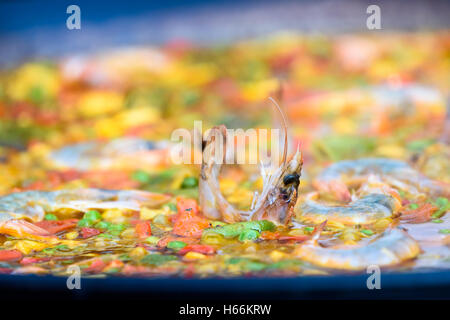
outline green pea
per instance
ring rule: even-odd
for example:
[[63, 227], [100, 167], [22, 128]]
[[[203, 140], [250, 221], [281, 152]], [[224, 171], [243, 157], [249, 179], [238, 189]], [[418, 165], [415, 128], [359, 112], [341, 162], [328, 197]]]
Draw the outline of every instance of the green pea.
[[171, 241], [167, 244], [167, 248], [177, 250], [184, 248], [184, 247], [188, 245], [184, 242], [180, 241]]
[[85, 219], [80, 219], [82, 220], [79, 220], [77, 225], [80, 227], [91, 227], [93, 224], [93, 222], [89, 220]]
[[151, 177], [147, 172], [140, 170], [136, 171], [132, 174], [132, 179], [137, 181], [143, 184], [150, 182], [151, 178]]
[[260, 262], [256, 261], [248, 261], [244, 266], [245, 269], [249, 271], [259, 271], [263, 270], [267, 267], [265, 263]]
[[241, 241], [250, 240], [254, 240], [259, 238], [260, 234], [261, 233], [256, 230], [249, 230], [242, 232], [239, 236], [239, 240]]
[[93, 222], [94, 223], [100, 221], [102, 218], [101, 214], [98, 211], [94, 210], [89, 210], [84, 214], [83, 219], [85, 219]]
[[182, 190], [183, 189], [194, 188], [198, 186], [198, 179], [195, 177], [186, 177], [183, 181], [181, 185]]
[[415, 203], [411, 203], [409, 206], [409, 208], [415, 210], [419, 208], [419, 205]]
[[370, 236], [374, 234], [375, 233], [371, 230], [367, 229], [363, 229], [361, 230], [360, 231], [360, 232], [368, 236]]
[[444, 234], [450, 234], [450, 229], [441, 229], [440, 228], [439, 233]]
[[124, 262], [128, 262], [132, 260], [128, 254], [120, 254], [122, 255], [118, 256], [118, 259]]
[[108, 233], [114, 236], [118, 236], [120, 235], [122, 231], [126, 229], [126, 226], [123, 224], [111, 224], [107, 230], [108, 230]]
[[448, 199], [443, 197], [440, 197], [436, 199], [435, 203], [438, 207], [443, 208], [441, 207], [445, 207], [449, 204], [449, 200]]
[[304, 227], [305, 232], [310, 233], [312, 233], [314, 231], [314, 227]]
[[149, 254], [147, 255], [141, 259], [141, 263], [146, 264], [154, 265], [158, 266], [170, 261], [177, 260], [177, 257], [173, 255], [152, 254], [151, 254]]
[[97, 236], [97, 237], [102, 238], [108, 239], [112, 239], [114, 236], [112, 234], [106, 233], [102, 233], [98, 235]]
[[111, 223], [106, 221], [101, 221], [95, 224], [95, 228], [103, 230], [109, 229], [111, 225]]
[[145, 242], [152, 244], [157, 244], [159, 241], [161, 239], [155, 236], [149, 236], [151, 237], [147, 237], [145, 240]]
[[46, 214], [44, 218], [44, 220], [50, 221], [54, 221], [58, 220], [57, 216], [53, 214]]

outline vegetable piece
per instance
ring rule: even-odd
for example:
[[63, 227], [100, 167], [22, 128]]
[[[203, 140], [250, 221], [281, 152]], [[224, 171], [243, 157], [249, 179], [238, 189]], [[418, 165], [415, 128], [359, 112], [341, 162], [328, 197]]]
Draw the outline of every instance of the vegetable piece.
[[17, 242], [16, 242], [14, 246], [14, 249], [18, 250], [24, 254], [28, 254], [32, 252], [33, 251], [40, 251], [52, 245], [53, 244], [48, 243], [35, 241], [27, 240], [21, 240]]
[[314, 231], [314, 227], [304, 227], [304, 231], [308, 233], [312, 233]]
[[194, 244], [198, 241], [196, 238], [190, 237], [181, 237], [171, 236], [167, 236], [162, 238], [158, 241], [157, 246], [162, 248], [167, 247], [167, 244], [172, 241], [181, 241], [188, 244]]
[[181, 188], [184, 189], [190, 188], [194, 188], [198, 186], [198, 179], [195, 177], [186, 177], [183, 181], [181, 185]]
[[66, 252], [72, 250], [66, 245], [58, 245], [50, 248], [46, 248], [42, 250], [43, 253], [53, 255], [53, 254], [57, 254], [57, 251], [61, 251]]
[[209, 223], [206, 219], [196, 215], [195, 211], [191, 210], [192, 211], [186, 211], [179, 214], [174, 223], [173, 228], [173, 233], [177, 235], [189, 237], [201, 237], [203, 230], [209, 227]]
[[42, 258], [28, 257], [24, 257], [20, 262], [20, 264], [25, 265], [27, 265], [36, 263], [49, 261], [52, 258]]
[[239, 265], [240, 267], [243, 271], [252, 272], [264, 270], [267, 266], [265, 263], [247, 258], [245, 258], [235, 257], [228, 260], [227, 263], [230, 264], [235, 265]]
[[269, 221], [265, 220], [261, 220], [259, 221], [254, 221], [240, 222], [214, 228], [210, 228], [203, 231], [202, 238], [208, 237], [210, 235], [219, 234], [226, 238], [232, 238], [239, 237], [240, 241], [247, 240], [252, 240], [258, 238], [263, 231], [271, 231], [275, 229], [275, 224]]
[[49, 221], [41, 221], [34, 223], [36, 225], [46, 230], [51, 234], [55, 234], [75, 227], [77, 224], [78, 220], [76, 219], [65, 219], [67, 220]]
[[151, 176], [147, 172], [140, 170], [136, 170], [132, 175], [132, 179], [139, 182], [143, 184], [149, 183], [151, 180]]
[[432, 214], [431, 218], [434, 219], [436, 219], [442, 217], [449, 209], [450, 211], [450, 201], [446, 198], [440, 197], [436, 199], [435, 204], [438, 208], [438, 210]]
[[251, 230], [246, 230], [242, 232], [239, 236], [239, 240], [241, 241], [250, 240], [255, 240], [259, 238], [261, 234], [260, 232], [256, 230], [250, 229]]
[[188, 245], [184, 242], [180, 241], [172, 241], [167, 244], [167, 248], [177, 250], [184, 248], [184, 247]]
[[92, 237], [97, 235], [101, 233], [101, 231], [95, 228], [83, 227], [80, 233], [82, 238], [84, 239]]
[[176, 206], [177, 206], [178, 213], [181, 214], [187, 211], [191, 211], [192, 213], [197, 214], [199, 211], [198, 205], [196, 200], [194, 199], [179, 198], [178, 197]]
[[22, 254], [20, 251], [16, 250], [0, 250], [0, 261], [17, 261], [21, 259], [23, 255]]
[[151, 236], [147, 238], [146, 237], [145, 242], [152, 244], [157, 244], [159, 241], [161, 239], [155, 236]]
[[201, 253], [206, 255], [210, 255], [215, 253], [215, 249], [212, 246], [206, 245], [191, 244], [184, 247], [180, 250], [179, 249], [178, 254], [183, 255], [184, 255], [189, 252], [194, 252]]
[[194, 252], [188, 252], [183, 258], [183, 260], [191, 261], [205, 259], [206, 257], [206, 255], [200, 253]]
[[173, 255], [152, 254], [148, 254], [150, 255], [146, 255], [142, 260], [141, 258], [141, 263], [146, 264], [158, 266], [166, 263], [170, 261], [177, 260], [177, 257]]
[[102, 218], [101, 214], [98, 211], [94, 210], [89, 210], [84, 214], [83, 219], [87, 220], [91, 222], [91, 224], [94, 224], [100, 221]]
[[177, 207], [176, 204], [172, 203], [169, 203], [163, 206], [163, 207], [167, 206], [171, 211], [177, 211]]
[[371, 230], [367, 229], [363, 229], [361, 230], [360, 231], [360, 232], [368, 236], [370, 236], [374, 234], [375, 233]]
[[138, 236], [141, 239], [145, 239], [152, 235], [151, 229], [151, 225], [149, 221], [142, 221], [138, 223], [137, 223], [135, 227], [135, 231]]
[[54, 221], [58, 220], [57, 216], [53, 214], [46, 214], [44, 218], [44, 220], [50, 221]]
[[102, 271], [106, 266], [105, 262], [100, 258], [95, 258], [88, 267], [84, 269], [84, 272], [91, 273], [97, 273], [102, 272]]
[[77, 225], [80, 227], [89, 227], [93, 225], [94, 224], [90, 221], [86, 219], [82, 219], [78, 221]]
[[120, 235], [122, 231], [126, 229], [126, 226], [123, 224], [111, 224], [109, 228], [108, 229], [108, 233], [114, 236], [118, 236]]
[[102, 230], [104, 230], [108, 229], [111, 225], [111, 223], [106, 221], [101, 221], [95, 224], [95, 228]]
[[440, 228], [439, 233], [444, 234], [450, 234], [450, 229], [441, 229]]

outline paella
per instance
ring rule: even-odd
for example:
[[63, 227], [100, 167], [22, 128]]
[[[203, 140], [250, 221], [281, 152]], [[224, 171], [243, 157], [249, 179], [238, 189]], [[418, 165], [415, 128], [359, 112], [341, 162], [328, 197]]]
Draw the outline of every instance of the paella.
[[[49, 274], [66, 277], [76, 268], [86, 277], [132, 276], [153, 277], [174, 277], [299, 276], [365, 272], [373, 264], [386, 270], [403, 272], [450, 269], [450, 158], [448, 110], [450, 47], [448, 32], [431, 33], [323, 36], [282, 34], [263, 39], [241, 41], [222, 46], [200, 47], [179, 40], [160, 47], [121, 48], [88, 55], [74, 55], [51, 61], [30, 61], [0, 72], [0, 272], [6, 274]], [[269, 161], [264, 161], [258, 152], [268, 131], [269, 141]], [[194, 139], [181, 143], [172, 136], [180, 127]], [[243, 134], [242, 148], [233, 153], [229, 151]], [[180, 150], [184, 146], [182, 161], [174, 161]], [[269, 135], [277, 128], [278, 137]], [[231, 130], [241, 129], [241, 135]]]

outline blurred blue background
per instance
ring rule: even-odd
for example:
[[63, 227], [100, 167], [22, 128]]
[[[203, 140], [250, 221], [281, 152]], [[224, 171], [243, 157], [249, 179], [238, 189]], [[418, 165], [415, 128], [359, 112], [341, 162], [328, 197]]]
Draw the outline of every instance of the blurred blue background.
[[[249, 37], [259, 37], [281, 30], [293, 30], [310, 33], [366, 32], [366, 9], [368, 5], [376, 3], [380, 6], [382, 17], [382, 31], [446, 29], [450, 28], [450, 1], [442, 0], [428, 1], [412, 0], [408, 1], [396, 0], [385, 1], [363, 0], [301, 0], [295, 1], [283, 0], [279, 1], [257, 0], [237, 1], [197, 0], [113, 1], [99, 0], [95, 1], [81, 0], [66, 1], [34, 0], [2, 0], [0, 4], [0, 66], [9, 66], [31, 58], [49, 58], [66, 54], [93, 51], [103, 48], [126, 45], [153, 44], [161, 44], [174, 39], [183, 39], [200, 44], [221, 43]], [[66, 25], [67, 14], [66, 9], [71, 3], [81, 7], [81, 30], [67, 30]]]

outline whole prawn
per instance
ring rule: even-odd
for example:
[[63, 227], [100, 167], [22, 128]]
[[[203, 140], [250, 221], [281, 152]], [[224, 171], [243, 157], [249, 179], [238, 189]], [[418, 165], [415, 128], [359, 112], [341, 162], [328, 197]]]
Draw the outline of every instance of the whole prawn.
[[360, 187], [356, 195], [356, 199], [347, 204], [341, 205], [331, 205], [318, 202], [317, 199], [319, 195], [316, 191], [307, 195], [305, 200], [299, 208], [297, 218], [303, 222], [318, 224], [326, 220], [339, 222], [345, 225], [366, 225], [371, 224], [382, 218], [390, 218], [399, 216], [399, 210], [402, 208], [400, 196], [397, 191], [381, 181], [378, 177], [371, 175], [366, 183]]
[[351, 197], [349, 187], [359, 185], [368, 179], [368, 175], [377, 175], [385, 182], [393, 186], [413, 194], [424, 193], [429, 193], [435, 196], [450, 196], [450, 185], [444, 182], [433, 180], [423, 175], [405, 162], [398, 160], [383, 158], [361, 158], [363, 159], [341, 161], [333, 164], [328, 167], [314, 179], [313, 186], [319, 191], [333, 194], [338, 200], [345, 201], [350, 201]]
[[419, 244], [404, 231], [397, 228], [393, 229], [388, 229], [367, 245], [353, 247], [337, 248], [325, 248], [320, 246], [317, 241], [321, 231], [315, 233], [312, 239], [306, 243], [297, 247], [294, 251], [294, 255], [298, 258], [302, 260], [321, 267], [344, 270], [365, 270], [369, 265], [388, 266], [397, 265], [401, 263], [415, 258], [420, 254], [421, 250]]
[[[232, 223], [249, 219], [254, 220], [269, 220], [278, 224], [288, 224], [293, 216], [293, 209], [296, 204], [302, 166], [302, 156], [299, 150], [294, 154], [290, 161], [287, 161], [287, 123], [286, 118], [282, 110], [271, 97], [270, 99], [282, 116], [284, 128], [285, 139], [282, 163], [273, 173], [267, 174], [262, 168], [263, 182], [263, 189], [260, 195], [254, 201], [250, 211], [237, 210], [225, 199], [220, 190], [218, 178], [224, 161], [226, 156], [226, 146], [227, 132], [226, 127], [222, 125], [218, 127], [213, 128], [207, 138], [203, 153], [202, 167], [199, 182], [199, 202], [204, 215], [211, 219], [222, 219], [228, 223]], [[223, 149], [219, 150], [216, 139], [224, 139]], [[221, 158], [218, 162], [216, 156], [222, 151]]]

